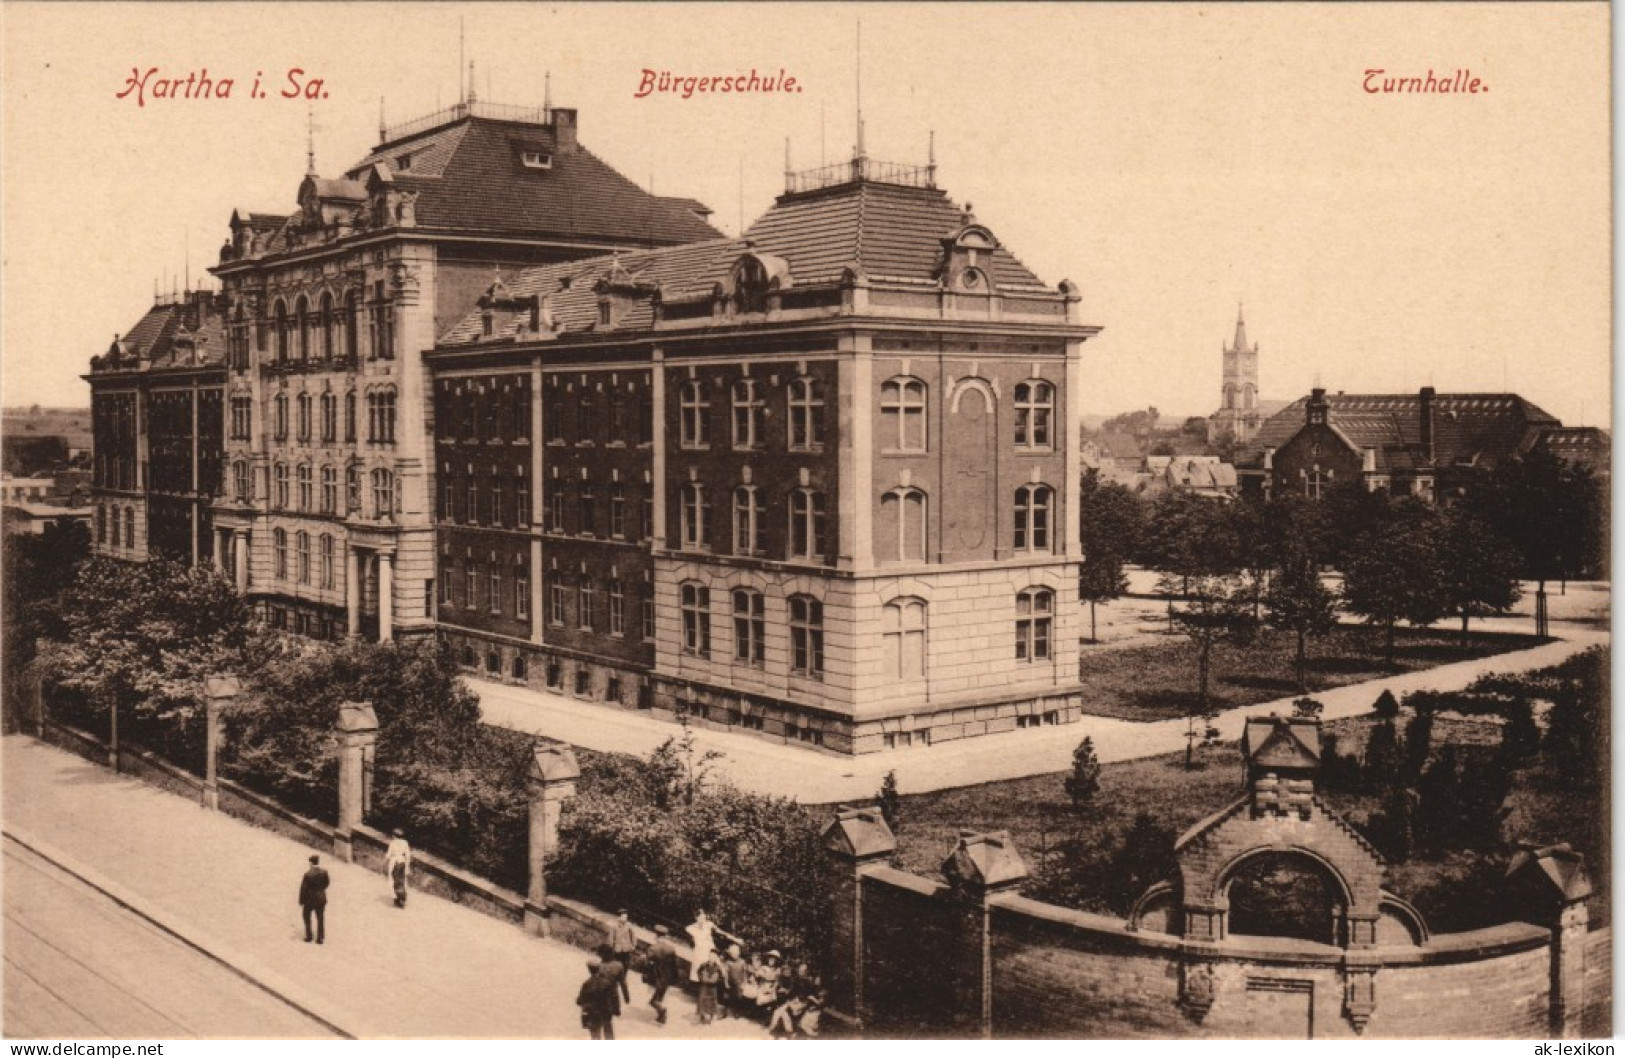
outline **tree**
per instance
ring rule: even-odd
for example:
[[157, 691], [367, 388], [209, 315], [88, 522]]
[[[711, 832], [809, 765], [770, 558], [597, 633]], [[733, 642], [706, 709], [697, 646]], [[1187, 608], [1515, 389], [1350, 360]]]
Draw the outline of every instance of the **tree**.
[[1414, 784], [1422, 774], [1431, 754], [1431, 741], [1433, 722], [1432, 711], [1418, 706], [1415, 714], [1406, 727], [1403, 749], [1403, 779], [1408, 786]]
[[894, 834], [900, 831], [900, 814], [901, 804], [895, 770], [889, 770], [884, 777], [877, 798], [879, 809], [886, 824]]
[[1124, 568], [1127, 557], [1143, 523], [1142, 503], [1128, 488], [1120, 484], [1101, 481], [1097, 471], [1091, 469], [1084, 479], [1080, 493], [1080, 517], [1083, 560], [1080, 566], [1079, 597], [1089, 603], [1091, 624], [1090, 640], [1096, 643], [1096, 607], [1098, 603], [1119, 598], [1128, 587]]
[[204, 677], [217, 672], [247, 672], [244, 653], [255, 628], [247, 602], [220, 571], [159, 560], [136, 564], [97, 558], [85, 563], [65, 597], [63, 611], [66, 638], [51, 643], [43, 660], [47, 673], [59, 685], [81, 693], [107, 715], [115, 737], [120, 710], [133, 709], [135, 719], [164, 725], [157, 733], [182, 740], [189, 758], [201, 745]]
[[1517, 601], [1521, 593], [1516, 578], [1517, 556], [1513, 549], [1479, 517], [1461, 505], [1448, 510], [1436, 527], [1439, 536], [1435, 547], [1439, 570], [1440, 601], [1444, 611], [1460, 618], [1463, 643], [1468, 641], [1470, 619], [1506, 610]]
[[1101, 767], [1097, 759], [1091, 736], [1086, 736], [1074, 751], [1072, 769], [1064, 781], [1064, 788], [1074, 807], [1080, 810], [1099, 791]]
[[1363, 774], [1365, 788], [1372, 793], [1386, 794], [1403, 787], [1403, 764], [1400, 744], [1393, 719], [1384, 719], [1371, 728], [1366, 747]]
[[1429, 625], [1444, 613], [1437, 554], [1436, 510], [1418, 501], [1397, 504], [1379, 526], [1365, 533], [1356, 540], [1345, 563], [1343, 597], [1345, 608], [1384, 630], [1385, 661], [1393, 666], [1395, 626], [1401, 619], [1415, 626]]
[[1175, 830], [1144, 811], [1138, 813], [1110, 861], [1111, 906], [1120, 914], [1126, 913], [1147, 888], [1175, 873], [1178, 864], [1174, 856]]
[[1186, 607], [1175, 614], [1174, 621], [1195, 647], [1198, 695], [1196, 707], [1189, 714], [1187, 740], [1186, 768], [1193, 767], [1197, 719], [1212, 719], [1213, 711], [1210, 700], [1211, 662], [1214, 647], [1221, 642], [1244, 640], [1252, 634], [1254, 627], [1245, 598], [1241, 595], [1235, 578], [1217, 575], [1199, 575], [1187, 580]]
[[1373, 708], [1376, 716], [1380, 718], [1389, 719], [1397, 717], [1400, 711], [1400, 705], [1390, 689], [1385, 688], [1377, 698]]
[[1272, 579], [1264, 601], [1271, 627], [1294, 633], [1296, 642], [1295, 671], [1300, 692], [1308, 693], [1308, 639], [1328, 634], [1337, 626], [1336, 595], [1323, 584], [1318, 566], [1307, 553], [1287, 554]]
[[1102, 426], [1102, 431], [1108, 433], [1126, 433], [1138, 438], [1146, 437], [1154, 431], [1160, 414], [1156, 407], [1152, 406], [1144, 410], [1121, 413], [1106, 420]]
[[1509, 766], [1520, 766], [1528, 763], [1538, 756], [1540, 749], [1540, 731], [1534, 720], [1531, 704], [1527, 697], [1516, 696], [1507, 700], [1502, 713], [1505, 722], [1502, 729], [1501, 755]]

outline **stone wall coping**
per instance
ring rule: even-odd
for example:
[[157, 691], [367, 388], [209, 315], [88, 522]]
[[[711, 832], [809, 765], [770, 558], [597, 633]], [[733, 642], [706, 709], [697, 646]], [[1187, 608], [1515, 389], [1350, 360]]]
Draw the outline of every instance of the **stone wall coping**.
[[935, 897], [949, 889], [946, 884], [935, 882], [915, 874], [887, 866], [882, 866], [865, 872], [863, 876], [866, 882], [885, 884], [924, 896]]

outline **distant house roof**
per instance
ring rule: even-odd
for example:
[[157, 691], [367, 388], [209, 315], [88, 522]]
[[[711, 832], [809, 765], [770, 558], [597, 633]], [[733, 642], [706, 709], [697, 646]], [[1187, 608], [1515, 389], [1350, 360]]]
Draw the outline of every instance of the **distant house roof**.
[[1547, 429], [1542, 432], [1535, 447], [1546, 451], [1568, 462], [1584, 466], [1600, 477], [1611, 473], [1611, 439], [1608, 432], [1595, 427], [1557, 427]]
[[[1534, 444], [1544, 430], [1561, 425], [1557, 419], [1517, 394], [1502, 393], [1434, 395], [1434, 466], [1467, 465], [1493, 466]], [[1328, 424], [1342, 434], [1355, 449], [1373, 449], [1378, 470], [1406, 469], [1423, 464], [1421, 422], [1421, 394], [1326, 394]], [[1266, 450], [1281, 448], [1304, 427], [1309, 396], [1295, 401], [1266, 420], [1237, 464], [1259, 467]]]

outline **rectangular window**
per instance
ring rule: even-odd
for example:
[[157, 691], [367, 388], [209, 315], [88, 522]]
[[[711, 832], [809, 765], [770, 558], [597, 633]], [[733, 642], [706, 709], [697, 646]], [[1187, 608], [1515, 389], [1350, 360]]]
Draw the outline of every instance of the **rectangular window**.
[[641, 601], [640, 610], [641, 638], [646, 642], [653, 642], [656, 634], [656, 620], [655, 607], [652, 589], [646, 587]]
[[550, 587], [549, 597], [550, 607], [549, 619], [551, 624], [561, 626], [565, 623], [566, 615], [566, 590], [563, 584], [554, 583]]
[[579, 532], [586, 535], [596, 535], [596, 506], [592, 483], [588, 480], [582, 480], [578, 487]]
[[618, 481], [610, 486], [609, 509], [609, 534], [615, 538], [624, 538], [625, 504], [624, 485]]
[[558, 533], [564, 531], [565, 486], [561, 480], [556, 479], [548, 483], [548, 531]]
[[423, 616], [431, 619], [434, 615], [435, 583], [433, 578], [424, 580], [424, 599]]
[[471, 562], [467, 566], [465, 572], [465, 588], [464, 607], [471, 610], [476, 608], [476, 596], [478, 580], [478, 573], [477, 566]]
[[528, 572], [521, 569], [515, 574], [515, 611], [516, 617], [522, 620], [529, 618], [529, 593], [530, 589]]
[[489, 576], [489, 607], [491, 613], [500, 615], [502, 611], [502, 596], [503, 592], [501, 571], [499, 566], [493, 564]]
[[528, 527], [531, 521], [529, 481], [520, 475], [516, 480], [516, 507], [515, 514], [516, 525], [520, 527]]
[[589, 579], [584, 579], [578, 586], [578, 627], [582, 630], [589, 631], [594, 630], [595, 604], [596, 589], [594, 583]]
[[624, 597], [622, 583], [618, 580], [609, 581], [607, 592], [608, 606], [609, 634], [613, 636], [624, 636]]

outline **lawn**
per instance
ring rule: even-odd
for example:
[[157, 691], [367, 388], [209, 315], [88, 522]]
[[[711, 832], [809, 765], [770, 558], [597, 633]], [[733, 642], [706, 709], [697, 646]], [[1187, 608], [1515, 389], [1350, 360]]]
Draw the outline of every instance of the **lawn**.
[[[1148, 721], [1188, 715], [1198, 709], [1196, 649], [1184, 636], [1172, 635], [1166, 643], [1130, 648], [1085, 648], [1081, 656], [1079, 681], [1088, 713], [1137, 721]], [[1310, 642], [1309, 693], [1392, 675], [1536, 646], [1545, 641], [1534, 636], [1475, 633], [1465, 645], [1457, 632], [1431, 629], [1397, 629], [1395, 663], [1391, 668], [1384, 662], [1382, 633], [1379, 629], [1345, 625]], [[1213, 649], [1209, 700], [1215, 710], [1250, 705], [1299, 693], [1293, 667], [1295, 640], [1291, 633], [1265, 629], [1246, 645], [1220, 644]]]

